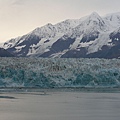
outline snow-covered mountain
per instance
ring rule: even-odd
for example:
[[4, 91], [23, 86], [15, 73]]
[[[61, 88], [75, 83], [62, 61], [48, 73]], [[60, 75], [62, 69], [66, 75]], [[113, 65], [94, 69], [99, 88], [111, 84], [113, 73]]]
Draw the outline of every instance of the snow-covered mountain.
[[37, 28], [31, 32], [25, 35], [8, 41], [3, 44], [2, 47], [10, 52], [16, 56], [39, 57], [50, 57], [75, 58], [79, 58], [83, 57], [84, 58], [88, 57], [93, 58], [97, 57], [100, 58], [119, 58], [120, 56], [120, 50], [119, 52], [120, 46], [120, 13], [115, 13], [109, 14], [103, 17], [99, 16], [95, 11], [91, 15], [75, 20], [74, 19], [70, 20], [70, 19], [66, 20], [54, 25], [50, 24], [50, 23], [44, 26]]

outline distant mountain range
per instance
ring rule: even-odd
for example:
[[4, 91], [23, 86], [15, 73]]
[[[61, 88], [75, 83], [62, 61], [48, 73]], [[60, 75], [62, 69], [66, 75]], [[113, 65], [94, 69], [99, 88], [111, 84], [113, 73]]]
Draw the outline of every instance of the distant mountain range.
[[[2, 44], [1, 47], [5, 49], [15, 56], [28, 57], [51, 57], [56, 58], [54, 57], [61, 58], [111, 58], [120, 58], [120, 13], [115, 13], [109, 14], [103, 17], [99, 16], [95, 11], [91, 15], [84, 17], [80, 19], [70, 19], [66, 20], [54, 25], [50, 24], [50, 23], [44, 26], [36, 28], [36, 29], [29, 33], [23, 36], [13, 39], [10, 40]], [[23, 28], [24, 30], [24, 25]]]

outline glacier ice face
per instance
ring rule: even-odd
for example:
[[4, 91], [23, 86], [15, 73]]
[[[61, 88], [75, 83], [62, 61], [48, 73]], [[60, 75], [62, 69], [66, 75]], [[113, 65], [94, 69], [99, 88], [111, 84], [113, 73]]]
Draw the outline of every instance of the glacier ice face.
[[65, 59], [67, 58], [61, 59], [63, 58], [59, 59], [50, 58], [52, 59], [32, 58], [0, 58], [0, 87], [38, 87], [43, 88], [64, 87], [119, 87], [120, 85], [120, 60], [118, 59], [106, 60], [108, 59]]

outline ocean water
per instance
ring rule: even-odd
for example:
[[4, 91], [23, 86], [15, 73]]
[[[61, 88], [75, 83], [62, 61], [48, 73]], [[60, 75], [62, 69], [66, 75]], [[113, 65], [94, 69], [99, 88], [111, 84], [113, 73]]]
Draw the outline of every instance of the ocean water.
[[42, 90], [44, 91], [34, 92], [6, 92], [1, 92], [0, 95], [0, 120], [119, 120], [120, 118], [120, 93], [118, 92], [113, 92], [115, 93], [109, 92], [104, 93], [102, 92], [95, 92], [65, 91], [54, 90], [50, 91], [46, 91]]

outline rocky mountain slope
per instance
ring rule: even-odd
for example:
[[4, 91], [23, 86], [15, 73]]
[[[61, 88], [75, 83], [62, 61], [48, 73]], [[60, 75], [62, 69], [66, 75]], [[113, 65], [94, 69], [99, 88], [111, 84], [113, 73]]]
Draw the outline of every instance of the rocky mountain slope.
[[2, 47], [10, 52], [16, 56], [21, 56], [21, 57], [25, 56], [30, 57], [51, 57], [56, 58], [54, 57], [61, 58], [119, 58], [120, 56], [120, 13], [115, 13], [109, 14], [103, 17], [100, 16], [95, 12], [90, 15], [76, 20], [72, 19], [71, 21], [70, 19], [66, 20], [54, 25], [50, 24], [50, 23], [44, 26], [36, 28], [36, 29], [29, 33], [25, 35], [8, 41], [3, 44], [2, 43]]
[[6, 50], [2, 48], [0, 48], [0, 57], [14, 57], [14, 55], [13, 55]]

